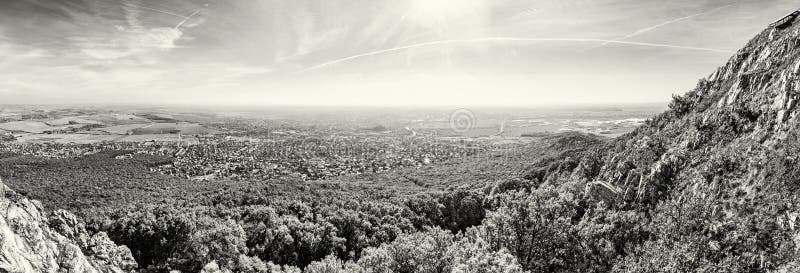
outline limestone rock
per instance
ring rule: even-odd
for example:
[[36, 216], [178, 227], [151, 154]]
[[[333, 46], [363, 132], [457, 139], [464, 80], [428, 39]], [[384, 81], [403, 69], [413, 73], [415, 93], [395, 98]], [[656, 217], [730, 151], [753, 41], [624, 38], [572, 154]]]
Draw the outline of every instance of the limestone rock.
[[613, 203], [620, 197], [622, 193], [622, 189], [608, 183], [601, 181], [597, 181], [587, 184], [585, 194], [594, 200], [601, 201], [608, 203]]
[[65, 211], [54, 212], [49, 219], [43, 212], [42, 205], [37, 201], [29, 200], [8, 188], [0, 180], [0, 272], [126, 272], [134, 270], [137, 266], [127, 247], [114, 245], [103, 232], [90, 236], [83, 225], [74, 215]]

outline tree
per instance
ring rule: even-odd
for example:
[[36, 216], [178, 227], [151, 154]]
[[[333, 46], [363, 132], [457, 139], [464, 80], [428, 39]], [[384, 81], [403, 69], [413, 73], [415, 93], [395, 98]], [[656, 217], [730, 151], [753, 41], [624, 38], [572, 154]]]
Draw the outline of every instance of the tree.
[[503, 248], [497, 251], [491, 250], [488, 242], [481, 236], [478, 228], [471, 228], [464, 233], [458, 240], [448, 248], [449, 263], [447, 272], [458, 273], [519, 273], [523, 272], [522, 268], [519, 264], [516, 257], [510, 253], [507, 249]]
[[518, 194], [508, 199], [506, 204], [488, 215], [481, 228], [482, 235], [486, 238], [491, 250], [496, 251], [506, 249], [516, 256], [523, 269], [538, 272], [570, 272], [575, 265], [580, 251], [577, 234], [572, 221], [578, 217], [578, 208], [570, 193], [560, 194], [550, 185], [534, 191], [530, 194]]
[[402, 235], [392, 242], [383, 245], [377, 248], [369, 248], [365, 250], [359, 263], [362, 267], [371, 272], [420, 273], [440, 273], [445, 272], [449, 264], [449, 258], [446, 254], [448, 249], [453, 241], [453, 236], [450, 232], [437, 228], [431, 228], [423, 232]]
[[305, 268], [304, 273], [366, 273], [366, 271], [360, 266], [352, 261], [343, 261], [332, 255], [330, 255], [321, 261], [313, 262]]
[[233, 268], [238, 261], [240, 256], [247, 253], [246, 242], [246, 235], [242, 227], [236, 222], [229, 219], [223, 222], [219, 222], [208, 218], [198, 220], [203, 224], [203, 228], [192, 234], [190, 240], [186, 242], [178, 258], [181, 260], [186, 260], [189, 264], [187, 270], [193, 270], [191, 264], [195, 264], [195, 267], [209, 262], [214, 261], [223, 268]]

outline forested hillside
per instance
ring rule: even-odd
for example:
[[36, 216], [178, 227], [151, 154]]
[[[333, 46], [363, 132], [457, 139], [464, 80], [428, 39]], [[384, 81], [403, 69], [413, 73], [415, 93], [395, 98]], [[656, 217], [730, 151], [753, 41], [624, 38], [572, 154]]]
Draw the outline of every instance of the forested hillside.
[[92, 233], [88, 232], [83, 224], [77, 220], [73, 214], [63, 210], [45, 213], [40, 202], [26, 199], [3, 184], [0, 179], [0, 239], [0, 271], [7, 272], [124, 272], [136, 269], [137, 265], [128, 248], [124, 246], [117, 246], [108, 238], [107, 234], [102, 232]]
[[[800, 272], [800, 233], [796, 224], [800, 213], [800, 126], [797, 104], [800, 93], [800, 22], [770, 27], [734, 55], [729, 62], [698, 83], [694, 90], [674, 98], [668, 111], [654, 117], [632, 133], [611, 140], [577, 133], [549, 135], [510, 153], [478, 158], [464, 158], [433, 167], [321, 181], [234, 181], [196, 182], [146, 172], [153, 158], [124, 159], [112, 167], [96, 167], [102, 156], [50, 161], [10, 155], [0, 157], [10, 185], [45, 201], [47, 206], [66, 206], [85, 218], [90, 232], [106, 232], [114, 242], [129, 247], [142, 272], [353, 272], [693, 272]], [[83, 192], [105, 192], [109, 195], [87, 194], [79, 196], [90, 200], [73, 200], [63, 187], [79, 184], [88, 180]], [[95, 179], [69, 174], [77, 170], [94, 174]], [[149, 181], [138, 187], [129, 181]]]
[[[800, 144], [798, 137], [797, 103], [800, 83], [800, 23], [772, 26], [757, 36], [712, 75], [700, 81], [695, 89], [684, 95], [675, 97], [668, 111], [655, 117], [634, 132], [617, 139], [599, 149], [598, 154], [584, 157], [571, 171], [551, 173], [537, 180], [545, 185], [554, 185], [562, 188], [586, 185], [587, 199], [603, 203], [590, 202], [581, 218], [612, 227], [627, 227], [611, 237], [608, 261], [615, 261], [609, 267], [618, 272], [792, 272], [798, 271], [797, 248], [800, 238], [796, 228], [800, 176], [797, 154]], [[574, 160], [564, 159], [564, 164]]]

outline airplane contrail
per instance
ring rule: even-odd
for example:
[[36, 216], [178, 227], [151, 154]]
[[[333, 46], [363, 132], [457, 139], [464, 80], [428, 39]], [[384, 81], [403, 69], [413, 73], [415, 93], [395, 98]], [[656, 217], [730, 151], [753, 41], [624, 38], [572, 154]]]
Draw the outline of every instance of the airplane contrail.
[[[181, 18], [184, 19], [178, 23], [174, 28], [176, 30], [183, 26], [186, 23], [193, 17], [198, 14], [201, 10], [199, 9], [187, 16], [182, 15], [172, 12], [158, 9], [145, 6], [142, 6], [129, 3], [124, 4], [133, 7], [152, 11]], [[208, 4], [204, 5], [208, 7]]]
[[487, 37], [483, 38], [448, 40], [442, 40], [420, 43], [374, 51], [355, 55], [330, 61], [307, 68], [300, 72], [312, 71], [333, 65], [371, 56], [381, 55], [404, 50], [425, 47], [463, 43], [501, 42], [581, 42], [618, 44], [623, 45], [650, 47], [666, 48], [725, 53], [735, 53], [735, 51], [722, 49], [664, 44], [615, 40], [599, 39], [571, 38], [535, 38], [513, 37]]
[[137, 8], [148, 10], [164, 14], [179, 17], [185, 19], [186, 21], [189, 17], [171, 12], [153, 8], [142, 6], [137, 5], [126, 2], [125, 5], [126, 5]]
[[[690, 15], [674, 19], [655, 25], [649, 27], [643, 28], [631, 33], [621, 37], [614, 39], [615, 40], [625, 40], [654, 30], [668, 25], [690, 19], [696, 17], [713, 13], [723, 9], [730, 7], [734, 5], [726, 5], [711, 10], [700, 13]], [[605, 46], [611, 43], [608, 42], [604, 42], [601, 44], [591, 48], [597, 48]]]
[[194, 16], [200, 12], [200, 10], [196, 10], [188, 16], [186, 17], [173, 28], [177, 30], [179, 29], [179, 28]]

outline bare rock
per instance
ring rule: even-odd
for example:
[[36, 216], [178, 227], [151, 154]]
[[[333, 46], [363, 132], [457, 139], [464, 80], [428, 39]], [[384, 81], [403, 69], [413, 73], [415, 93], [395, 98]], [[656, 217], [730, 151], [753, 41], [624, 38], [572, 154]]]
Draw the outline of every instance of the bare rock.
[[[31, 201], [11, 190], [0, 182], [0, 272], [124, 272], [134, 270], [137, 266], [127, 247], [115, 245], [103, 234], [88, 235], [85, 228], [75, 216], [65, 211], [58, 211], [54, 213], [51, 221], [44, 215], [42, 205], [37, 201]], [[95, 249], [94, 253], [87, 253], [86, 249]]]
[[620, 188], [603, 181], [597, 181], [587, 184], [585, 194], [594, 200], [603, 201], [609, 204], [615, 203], [618, 198], [620, 198], [623, 193]]

